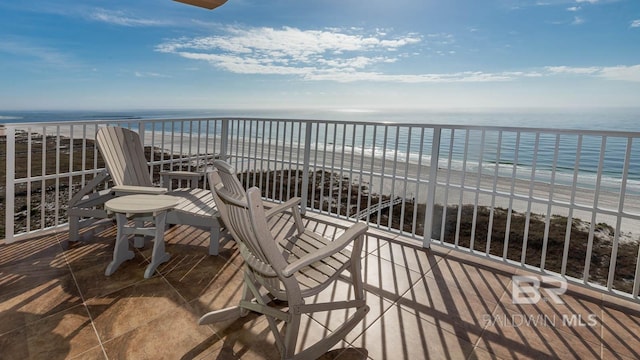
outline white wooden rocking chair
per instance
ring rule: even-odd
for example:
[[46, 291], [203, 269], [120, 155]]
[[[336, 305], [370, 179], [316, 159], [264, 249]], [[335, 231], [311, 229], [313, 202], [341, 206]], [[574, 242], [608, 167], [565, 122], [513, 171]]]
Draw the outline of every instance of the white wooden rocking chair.
[[[217, 169], [209, 174], [209, 182], [223, 221], [233, 236], [245, 261], [244, 292], [239, 305], [205, 314], [198, 320], [201, 325], [238, 318], [252, 311], [266, 315], [283, 359], [315, 359], [329, 350], [360, 322], [369, 310], [365, 302], [361, 273], [361, 251], [367, 226], [357, 222], [338, 238], [332, 241], [304, 228], [297, 205], [291, 207], [298, 233], [279, 244], [269, 230], [266, 213], [259, 189], [254, 186], [245, 193], [241, 186], [236, 193], [224, 184]], [[355, 309], [354, 313], [343, 324], [327, 337], [295, 354], [302, 313], [307, 314], [340, 309]], [[319, 293], [339, 278], [345, 270], [349, 272], [355, 295], [355, 300], [320, 303], [306, 303], [305, 300]], [[272, 300], [287, 301], [286, 308], [273, 306]], [[285, 321], [284, 335], [278, 330], [276, 320]], [[345, 248], [353, 243], [351, 252]]]
[[[81, 218], [91, 217], [104, 219], [107, 215], [102, 206], [108, 200], [116, 196], [131, 194], [163, 194], [179, 198], [179, 204], [167, 213], [166, 224], [182, 224], [203, 227], [210, 231], [209, 255], [217, 255], [219, 248], [220, 224], [218, 220], [218, 213], [211, 191], [193, 186], [204, 174], [181, 171], [160, 172], [166, 182], [172, 183], [172, 179], [185, 180], [189, 182], [190, 187], [171, 190], [153, 185], [140, 136], [135, 131], [121, 127], [107, 126], [99, 129], [96, 135], [96, 141], [100, 152], [105, 162], [106, 171], [99, 174], [69, 201], [69, 238], [73, 241], [77, 240]], [[96, 187], [110, 178], [113, 182], [114, 186], [105, 191], [95, 191]]]

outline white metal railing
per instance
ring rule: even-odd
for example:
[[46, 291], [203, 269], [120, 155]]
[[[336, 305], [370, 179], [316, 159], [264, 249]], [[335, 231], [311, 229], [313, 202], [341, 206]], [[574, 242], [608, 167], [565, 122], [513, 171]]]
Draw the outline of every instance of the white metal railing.
[[149, 156], [154, 180], [160, 168], [208, 169], [214, 157], [222, 157], [235, 165], [244, 184], [260, 186], [265, 197], [281, 201], [293, 196], [301, 196], [306, 210], [352, 220], [364, 215], [370, 226], [416, 239], [428, 247], [432, 242], [479, 256], [564, 277], [573, 282], [637, 300], [640, 287], [640, 133], [528, 128], [429, 125], [282, 119], [234, 118], [137, 120], [23, 124], [6, 124], [6, 155], [5, 236], [8, 242], [66, 224], [65, 205], [71, 195], [96, 175], [102, 165], [92, 138], [99, 126], [110, 125], [126, 126], [140, 131], [146, 146], [152, 147]]

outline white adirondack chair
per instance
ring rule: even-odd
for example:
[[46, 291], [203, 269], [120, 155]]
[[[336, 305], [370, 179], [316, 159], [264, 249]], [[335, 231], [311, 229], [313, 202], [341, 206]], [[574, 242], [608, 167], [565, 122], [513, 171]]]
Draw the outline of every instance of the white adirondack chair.
[[[179, 198], [179, 205], [167, 213], [166, 224], [183, 224], [207, 228], [210, 232], [209, 254], [217, 255], [219, 246], [220, 226], [218, 219], [218, 212], [212, 195], [209, 190], [194, 187], [198, 178], [202, 178], [204, 174], [180, 171], [164, 172], [160, 174], [170, 183], [173, 178], [190, 181], [191, 187], [171, 190], [153, 185], [141, 140], [138, 133], [129, 129], [109, 126], [100, 128], [96, 135], [96, 141], [101, 154], [105, 162], [106, 171], [97, 176], [69, 201], [69, 237], [71, 241], [77, 240], [81, 217], [105, 218], [107, 215], [102, 206], [107, 200], [116, 196], [131, 194], [163, 194]], [[96, 186], [109, 179], [113, 181], [114, 186], [105, 191], [95, 191]]]
[[[362, 320], [369, 309], [365, 302], [361, 273], [361, 251], [367, 226], [362, 223], [355, 224], [339, 237], [332, 241], [304, 228], [298, 209], [299, 199], [289, 200], [296, 206], [289, 206], [295, 219], [298, 234], [279, 243], [270, 232], [267, 222], [267, 213], [264, 208], [259, 188], [253, 187], [245, 193], [241, 186], [238, 193], [223, 182], [217, 169], [208, 174], [211, 188], [219, 208], [222, 219], [236, 241], [245, 262], [245, 275], [243, 297], [239, 305], [205, 314], [198, 320], [201, 325], [234, 319], [245, 315], [252, 311], [266, 315], [283, 359], [315, 359], [325, 353], [338, 342]], [[354, 309], [353, 314], [337, 329], [328, 336], [299, 352], [295, 353], [300, 328], [301, 314], [335, 310]], [[349, 272], [355, 295], [355, 300], [335, 302], [309, 303], [305, 301], [319, 293], [342, 275], [345, 271]], [[284, 321], [286, 330], [283, 336], [278, 329], [276, 320]], [[274, 299], [286, 301], [286, 307], [272, 305]], [[353, 243], [351, 252], [345, 248]]]

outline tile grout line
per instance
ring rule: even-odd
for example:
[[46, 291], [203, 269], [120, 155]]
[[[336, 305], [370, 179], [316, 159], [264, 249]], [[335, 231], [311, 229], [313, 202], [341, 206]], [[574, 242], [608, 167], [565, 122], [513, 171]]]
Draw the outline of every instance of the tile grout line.
[[[480, 342], [482, 341], [486, 331], [490, 324], [491, 323], [486, 323], [483, 327], [482, 331], [479, 336], [475, 343], [473, 348], [474, 352], [471, 353], [467, 359], [471, 359], [472, 355], [474, 354], [475, 350], [480, 349], [489, 353], [493, 356], [497, 358], [499, 358], [497, 354], [494, 353], [488, 349], [485, 349], [481, 347], [479, 347]], [[506, 295], [508, 290], [504, 290], [502, 294], [499, 298], [498, 301], [495, 306], [491, 312], [492, 316], [498, 309], [500, 307], [501, 301]], [[511, 285], [513, 280], [510, 280], [507, 286], [507, 288]]]
[[[96, 328], [94, 319], [88, 307], [86, 300], [77, 280], [76, 275], [71, 266], [68, 259], [66, 251], [62, 245], [60, 239], [58, 238], [58, 234], [56, 234], [56, 240], [62, 249], [62, 254], [66, 265], [68, 269], [73, 280], [81, 300], [84, 308], [88, 316], [93, 330], [95, 335], [98, 340], [99, 345], [105, 358], [105, 359], [109, 359], [107, 354], [102, 340]], [[86, 350], [90, 351], [91, 349]]]

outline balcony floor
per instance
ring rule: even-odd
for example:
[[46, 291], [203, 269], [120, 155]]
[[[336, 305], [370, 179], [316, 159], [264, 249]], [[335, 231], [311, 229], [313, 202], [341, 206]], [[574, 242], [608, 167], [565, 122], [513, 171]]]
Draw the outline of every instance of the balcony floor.
[[[242, 290], [242, 260], [232, 242], [226, 242], [220, 256], [207, 256], [208, 234], [194, 227], [174, 226], [166, 232], [167, 250], [172, 256], [151, 279], [144, 279], [143, 274], [151, 253], [150, 241], [111, 276], [105, 276], [104, 271], [112, 256], [116, 227], [109, 222], [85, 229], [82, 241], [63, 250], [67, 234], [60, 233], [0, 246], [0, 359], [278, 359], [279, 354], [264, 317], [251, 314], [245, 318], [216, 325], [199, 326], [196, 321], [203, 313], [235, 304]], [[565, 304], [556, 304], [546, 298], [534, 305], [514, 305], [511, 296], [512, 274], [525, 275], [525, 271], [434, 246], [425, 250], [389, 233], [372, 230], [367, 237], [363, 262], [367, 301], [371, 309], [363, 321], [340, 343], [325, 355], [325, 359], [370, 359], [581, 358], [640, 358], [640, 305], [572, 286], [561, 298]], [[303, 319], [299, 345], [304, 347], [335, 329], [347, 314], [335, 312]], [[311, 214], [304, 219], [316, 231], [329, 236], [343, 231], [339, 220]], [[341, 299], [349, 294], [348, 284], [340, 282], [318, 296], [324, 299]], [[271, 225], [283, 230], [288, 220], [286, 215]]]

